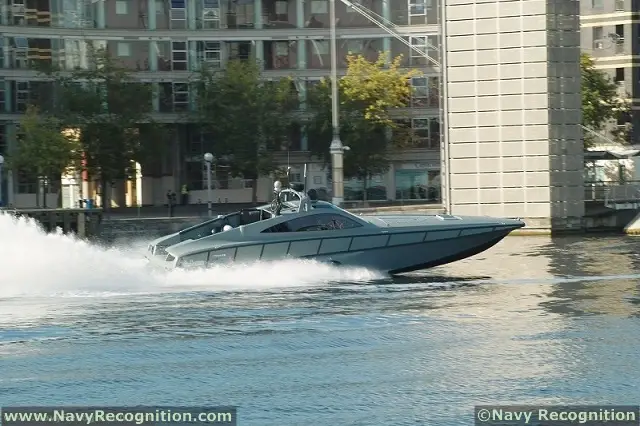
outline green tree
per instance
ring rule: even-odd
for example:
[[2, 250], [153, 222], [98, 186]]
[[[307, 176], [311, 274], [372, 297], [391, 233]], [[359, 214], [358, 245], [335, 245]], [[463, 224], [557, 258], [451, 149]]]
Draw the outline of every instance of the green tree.
[[[411, 136], [405, 127], [392, 118], [392, 111], [407, 106], [412, 93], [410, 78], [419, 74], [416, 70], [406, 71], [402, 70], [401, 65], [402, 56], [396, 57], [391, 63], [387, 64], [388, 53], [382, 52], [376, 62], [371, 62], [362, 56], [348, 55], [347, 60], [347, 74], [339, 80], [339, 104], [340, 136], [343, 144], [350, 147], [344, 158], [344, 177], [355, 177], [364, 181], [364, 196], [366, 201], [368, 182], [372, 176], [386, 172], [390, 164], [389, 154], [395, 149], [411, 144]], [[307, 129], [310, 149], [312, 153], [324, 159], [327, 165], [330, 160], [329, 146], [332, 138], [331, 103], [331, 84], [329, 79], [326, 79], [309, 91], [309, 110]]]
[[252, 61], [230, 61], [224, 70], [201, 69], [194, 84], [197, 105], [196, 120], [203, 131], [211, 137], [213, 144], [209, 147], [214, 156], [228, 166], [232, 176], [253, 180], [253, 202], [257, 200], [257, 178], [274, 170], [273, 152], [279, 150], [287, 138], [298, 107], [298, 98], [292, 88], [292, 81], [287, 78], [276, 81], [263, 81], [258, 64]]
[[8, 166], [14, 170], [23, 172], [30, 178], [38, 182], [38, 196], [42, 188], [44, 196], [42, 202], [43, 207], [47, 207], [46, 202], [46, 196], [48, 192], [48, 185], [45, 183], [52, 179], [59, 180], [62, 174], [76, 165], [78, 160], [79, 148], [78, 142], [65, 133], [62, 123], [53, 117], [40, 114], [38, 108], [30, 105], [20, 122], [20, 129], [17, 147], [8, 158]]
[[[581, 53], [581, 74], [582, 114], [582, 125], [595, 132], [605, 131], [610, 121], [628, 117], [630, 109], [628, 102], [619, 95], [618, 86], [606, 73], [595, 68], [594, 59], [585, 53]], [[628, 137], [629, 124], [623, 129], [613, 129], [612, 134], [617, 141], [625, 143]], [[586, 131], [584, 135], [585, 148], [595, 143], [595, 136]]]
[[88, 69], [73, 70], [69, 76], [59, 72], [54, 73], [55, 88], [57, 96], [56, 114], [68, 127], [78, 129], [80, 133], [80, 140], [86, 161], [84, 166], [92, 176], [100, 177], [102, 192], [103, 208], [110, 209], [110, 184], [117, 179], [125, 179], [131, 175], [133, 161], [138, 159], [143, 152], [139, 128], [141, 124], [150, 121], [152, 90], [150, 85], [135, 81], [128, 69], [122, 66], [105, 49], [95, 49], [90, 52], [90, 64]]

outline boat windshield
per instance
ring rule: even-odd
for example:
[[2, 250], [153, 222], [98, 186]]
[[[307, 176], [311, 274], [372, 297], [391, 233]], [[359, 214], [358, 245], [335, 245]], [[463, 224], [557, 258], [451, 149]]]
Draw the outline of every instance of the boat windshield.
[[[294, 213], [298, 211], [300, 204], [300, 200], [290, 200], [282, 202], [281, 214]], [[310, 203], [313, 209], [323, 209], [342, 210], [337, 207], [329, 202], [321, 201], [315, 201]], [[271, 213], [273, 213], [273, 206], [271, 205], [264, 208]]]
[[246, 209], [211, 220], [179, 232], [180, 241], [193, 240], [198, 239], [233, 228], [271, 218], [272, 214], [264, 209]]

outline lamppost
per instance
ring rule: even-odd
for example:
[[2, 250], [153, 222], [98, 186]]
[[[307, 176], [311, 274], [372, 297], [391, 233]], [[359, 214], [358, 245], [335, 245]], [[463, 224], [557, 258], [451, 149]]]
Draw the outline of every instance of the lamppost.
[[0, 157], [0, 208], [3, 207], [3, 172], [4, 158], [1, 154]]
[[206, 165], [207, 171], [207, 188], [208, 210], [208, 216], [212, 218], [212, 198], [211, 169], [211, 165], [213, 161], [214, 155], [208, 152], [204, 154], [204, 160]]
[[344, 148], [340, 138], [338, 100], [339, 92], [337, 78], [337, 58], [336, 35], [336, 8], [335, 4], [336, 0], [330, 0], [330, 17], [331, 57], [331, 83], [332, 115], [332, 126], [333, 136], [330, 146], [330, 150], [332, 165], [332, 172], [333, 194], [332, 201], [334, 205], [341, 206], [344, 200], [344, 177], [343, 164]]

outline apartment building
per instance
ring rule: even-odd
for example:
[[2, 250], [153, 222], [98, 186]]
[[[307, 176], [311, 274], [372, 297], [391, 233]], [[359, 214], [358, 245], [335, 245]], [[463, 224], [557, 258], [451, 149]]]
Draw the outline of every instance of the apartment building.
[[631, 97], [632, 107], [631, 117], [622, 119], [612, 125], [624, 125], [629, 121], [636, 130], [632, 135], [632, 143], [638, 143], [640, 124], [640, 69], [636, 59], [640, 38], [640, 0], [584, 0], [580, 2], [581, 23], [581, 42], [582, 50], [590, 55], [595, 59], [597, 68], [608, 73], [613, 80], [618, 83], [621, 96]]
[[[640, 93], [640, 70], [636, 56], [640, 39], [640, 0], [589, 0], [580, 2], [581, 14], [581, 44], [582, 50], [594, 57], [597, 68], [608, 73], [613, 81], [617, 82], [620, 96], [629, 98], [631, 103], [631, 113], [629, 117], [623, 117], [609, 125], [611, 129], [631, 123], [632, 129], [629, 143], [636, 145], [640, 142]], [[590, 181], [601, 181], [637, 179], [640, 174], [640, 162], [632, 158], [621, 161], [597, 161], [588, 169], [586, 178]], [[595, 149], [619, 151], [621, 147], [602, 138], [596, 140]]]
[[[88, 44], [105, 48], [130, 68], [137, 78], [154, 87], [153, 108], [156, 119], [176, 125], [177, 137], [161, 165], [142, 164], [142, 204], [161, 204], [168, 189], [177, 191], [184, 184], [197, 193], [191, 200], [206, 199], [199, 192], [207, 182], [201, 157], [212, 143], [181, 118], [193, 105], [187, 82], [202, 63], [223, 68], [227, 60], [256, 58], [263, 67], [265, 78], [293, 77], [300, 99], [304, 101], [308, 86], [328, 75], [330, 66], [329, 5], [328, 0], [2, 0], [0, 11], [2, 50], [0, 57], [0, 152], [6, 153], [15, 145], [16, 123], [30, 101], [44, 101], [51, 95], [49, 86], [31, 67], [37, 62], [51, 64], [67, 69], [88, 66]], [[416, 131], [418, 147], [395, 157], [389, 172], [373, 179], [368, 199], [408, 199], [438, 197], [428, 186], [439, 189], [439, 148], [440, 138], [438, 81], [441, 70], [431, 62], [342, 2], [337, 0], [338, 67], [344, 72], [347, 52], [359, 53], [373, 60], [383, 51], [390, 51], [392, 56], [403, 55], [403, 64], [408, 68], [418, 68], [424, 75], [411, 81], [416, 90], [409, 107], [402, 114]], [[439, 47], [439, 6], [436, 0], [358, 0], [362, 6], [395, 25], [394, 30], [405, 40], [439, 61]], [[18, 174], [5, 170], [5, 202], [18, 206], [35, 205], [36, 185]], [[215, 178], [217, 198], [241, 202], [251, 194], [250, 183], [228, 177], [223, 170], [217, 170]], [[304, 132], [294, 131], [281, 159], [292, 166], [294, 178], [301, 179], [302, 163], [309, 161]], [[330, 188], [327, 174], [319, 163], [308, 166], [308, 183], [315, 188]], [[346, 198], [362, 198], [361, 182], [347, 182]]]

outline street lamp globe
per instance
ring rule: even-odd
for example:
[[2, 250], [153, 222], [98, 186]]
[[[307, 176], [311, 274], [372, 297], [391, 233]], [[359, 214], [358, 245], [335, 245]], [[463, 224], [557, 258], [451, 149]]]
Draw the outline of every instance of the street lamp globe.
[[2, 166], [4, 162], [4, 158], [1, 154], [0, 156], [0, 166]]
[[214, 158], [212, 153], [211, 153], [208, 152], [204, 154], [204, 160], [209, 163], [211, 163], [213, 161], [213, 157]]

